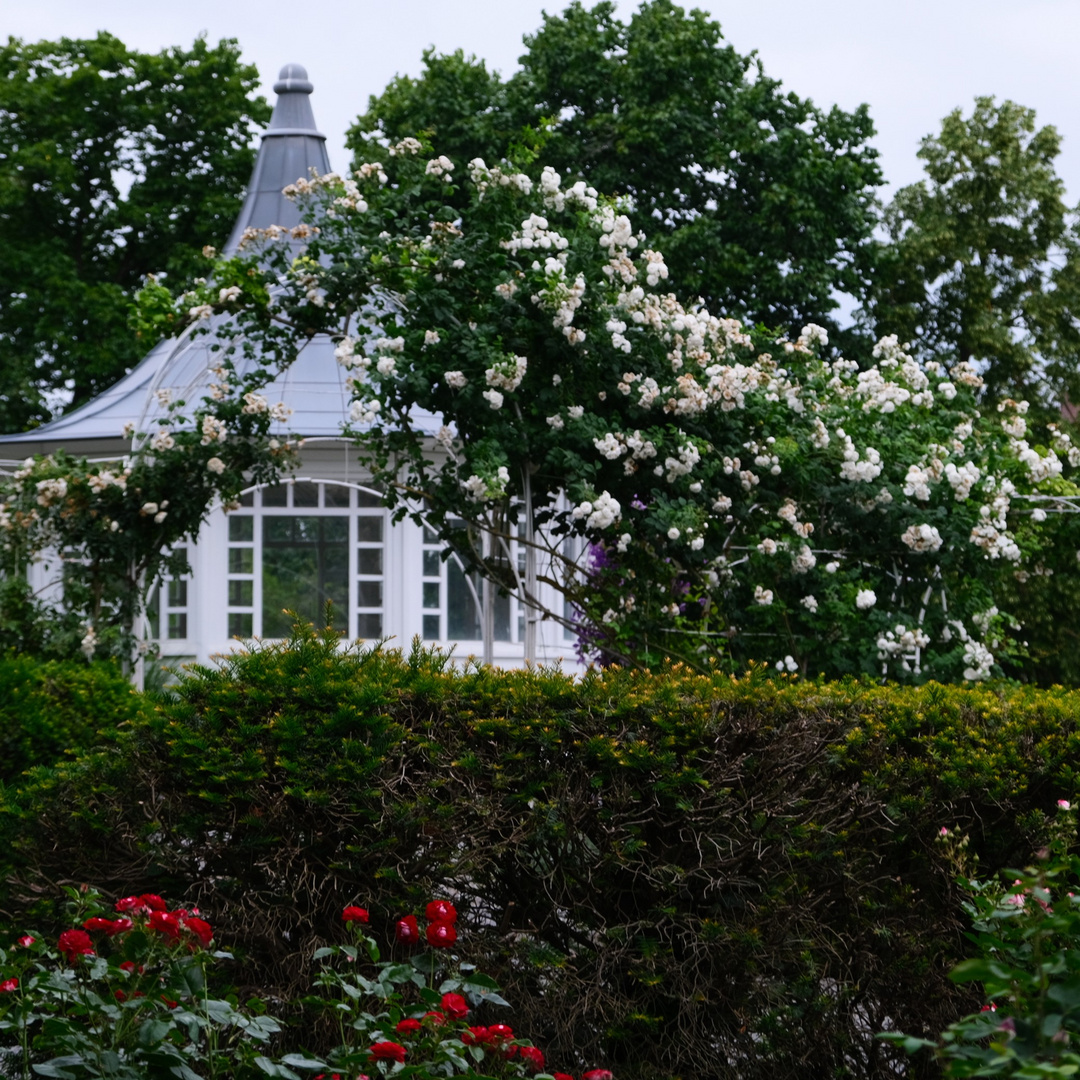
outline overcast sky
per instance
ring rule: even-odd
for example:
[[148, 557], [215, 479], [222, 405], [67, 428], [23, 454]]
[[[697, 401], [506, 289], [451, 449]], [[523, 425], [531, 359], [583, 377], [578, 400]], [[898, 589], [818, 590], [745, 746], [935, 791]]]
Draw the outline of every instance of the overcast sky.
[[[742, 52], [758, 50], [769, 74], [822, 107], [838, 104], [848, 110], [867, 101], [876, 125], [884, 172], [892, 187], [918, 179], [921, 170], [916, 155], [919, 139], [937, 128], [942, 116], [958, 106], [969, 112], [975, 95], [991, 94], [1036, 108], [1040, 123], [1054, 124], [1065, 139], [1059, 167], [1073, 202], [1080, 200], [1080, 97], [1077, 86], [1076, 46], [1080, 39], [1080, 0], [844, 0], [709, 0], [701, 5], [720, 21], [726, 38]], [[0, 5], [0, 33], [30, 40], [91, 36], [100, 29], [111, 31], [131, 47], [152, 52], [173, 44], [189, 45], [197, 33], [239, 39], [245, 58], [258, 66], [268, 98], [279, 68], [288, 61], [305, 65], [316, 88], [312, 103], [335, 167], [345, 167], [344, 132], [372, 93], [378, 93], [396, 73], [419, 73], [423, 48], [431, 45], [445, 53], [461, 47], [507, 75], [516, 67], [523, 36], [539, 26], [544, 5], [536, 0], [285, 0], [186, 0], [162, 5], [149, 0], [10, 0]], [[620, 0], [618, 7], [624, 18], [638, 5]], [[546, 4], [551, 13], [563, 10], [564, 0]]]

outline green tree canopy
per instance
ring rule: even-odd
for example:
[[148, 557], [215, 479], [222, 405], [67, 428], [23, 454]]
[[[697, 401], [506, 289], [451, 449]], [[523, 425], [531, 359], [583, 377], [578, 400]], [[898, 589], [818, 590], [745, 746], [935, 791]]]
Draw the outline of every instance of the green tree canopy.
[[940, 133], [924, 139], [918, 156], [925, 162], [926, 179], [900, 190], [884, 215], [888, 241], [882, 244], [868, 312], [879, 334], [895, 333], [921, 357], [935, 356], [950, 365], [969, 360], [985, 367], [986, 399], [1027, 398], [1049, 419], [1057, 419], [1061, 402], [1080, 400], [1080, 248], [1077, 213], [1066, 205], [1064, 186], [1054, 167], [1062, 142], [1053, 126], [1037, 127], [1033, 109], [980, 96], [968, 118], [958, 109], [944, 119]]
[[830, 326], [837, 292], [862, 297], [868, 281], [870, 236], [875, 223], [874, 190], [881, 182], [875, 151], [866, 144], [874, 131], [867, 109], [822, 111], [766, 76], [756, 55], [743, 56], [723, 41], [719, 24], [697, 9], [688, 13], [668, 0], [647, 0], [625, 24], [615, 17], [615, 4], [605, 1], [590, 9], [574, 1], [561, 16], [547, 16], [536, 34], [526, 38], [521, 70], [506, 81], [461, 51], [445, 57], [427, 51], [421, 77], [398, 76], [358, 119], [348, 139], [358, 161], [385, 160], [388, 145], [410, 135], [427, 134], [444, 154], [462, 163], [479, 156], [489, 163], [504, 158], [524, 127], [552, 123], [542, 157], [567, 177], [581, 176], [603, 193], [627, 196], [634, 228], [648, 232], [689, 295], [699, 294], [710, 308], [797, 332], [809, 320]]
[[65, 389], [77, 404], [116, 381], [148, 348], [128, 326], [129, 299], [147, 273], [165, 273], [181, 282], [196, 275], [201, 247], [225, 240], [253, 165], [252, 126], [266, 124], [270, 111], [264, 99], [252, 97], [258, 81], [255, 67], [242, 63], [237, 42], [225, 39], [213, 47], [200, 37], [190, 48], [172, 48], [153, 55], [134, 52], [113, 36], [102, 32], [95, 39], [28, 43], [10, 37], [0, 51], [0, 247], [0, 430], [20, 430], [49, 417], [49, 395]]

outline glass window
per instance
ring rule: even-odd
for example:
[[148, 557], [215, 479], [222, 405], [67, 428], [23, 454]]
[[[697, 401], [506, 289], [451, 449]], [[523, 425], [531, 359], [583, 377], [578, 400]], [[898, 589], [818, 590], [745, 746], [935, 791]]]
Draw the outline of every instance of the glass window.
[[303, 481], [293, 484], [293, 506], [299, 508], [314, 508], [319, 506], [319, 493], [320, 485], [310, 482]]
[[229, 518], [229, 542], [252, 542], [254, 533], [254, 518], [248, 515], [238, 516], [233, 514]]
[[336, 625], [347, 627], [349, 562], [348, 519], [342, 516], [290, 516], [267, 516], [263, 520], [262, 551], [262, 634], [271, 638], [288, 636], [293, 620], [292, 613], [318, 626], [324, 623], [326, 603], [332, 603]]
[[264, 488], [262, 492], [262, 505], [265, 507], [276, 507], [278, 508], [287, 506], [288, 485], [278, 485], [273, 487]]

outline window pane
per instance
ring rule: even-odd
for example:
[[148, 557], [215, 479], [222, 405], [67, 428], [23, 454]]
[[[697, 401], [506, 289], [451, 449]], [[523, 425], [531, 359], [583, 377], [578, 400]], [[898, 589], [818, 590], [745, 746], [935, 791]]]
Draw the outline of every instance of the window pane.
[[[510, 595], [500, 595], [493, 585], [494, 596], [493, 601], [493, 636], [496, 641], [511, 641]], [[477, 585], [479, 593], [479, 579], [477, 578]]]
[[287, 485], [276, 485], [276, 486], [263, 489], [262, 496], [262, 505], [265, 507], [283, 507], [287, 505]]
[[450, 640], [478, 640], [482, 637], [479, 615], [465, 576], [455, 560], [451, 559], [447, 564], [447, 635]]
[[367, 515], [358, 517], [357, 526], [357, 537], [359, 542], [370, 543], [381, 543], [383, 539], [383, 519], [382, 515], [376, 516]]
[[170, 612], [168, 615], [168, 638], [173, 640], [178, 639], [183, 639], [187, 637], [187, 614], [183, 612]]
[[229, 549], [229, 573], [252, 573], [254, 565], [254, 548], [240, 548], [234, 547]]
[[357, 634], [359, 638], [372, 639], [377, 638], [382, 636], [382, 615], [378, 613], [361, 613], [358, 617], [358, 627]]
[[230, 580], [228, 586], [228, 606], [249, 607], [253, 602], [253, 580]]
[[423, 551], [423, 575], [426, 577], [435, 577], [440, 576], [441, 559], [438, 551]]
[[250, 516], [234, 516], [229, 516], [229, 540], [233, 542], [249, 542], [253, 540], [253, 531], [254, 519]]
[[306, 482], [296, 482], [293, 486], [293, 507], [319, 507], [319, 484]]
[[346, 624], [348, 608], [348, 560], [347, 519], [343, 517], [296, 517], [264, 518], [264, 540], [262, 573], [263, 589], [263, 634], [270, 638], [288, 636], [294, 617], [283, 613], [287, 609], [302, 619], [321, 627], [324, 623], [326, 602], [332, 602], [334, 609], [334, 621], [339, 626]]
[[381, 575], [383, 570], [383, 548], [362, 548], [357, 550], [357, 559], [358, 573], [366, 575]]
[[168, 582], [168, 603], [170, 607], [187, 607], [187, 581], [183, 579], [175, 579]]
[[438, 640], [440, 637], [440, 617], [437, 615], [425, 615], [423, 618], [423, 637], [427, 640]]
[[358, 607], [382, 607], [382, 581], [359, 581], [358, 586]]
[[344, 516], [334, 516], [315, 519], [321, 523], [324, 537], [328, 541], [346, 543], [348, 539], [348, 518]]
[[254, 503], [254, 493], [250, 491], [241, 495], [238, 500], [243, 507], [253, 507]]
[[250, 638], [252, 635], [252, 625], [253, 615], [249, 613], [230, 612], [228, 618], [228, 631], [230, 637]]
[[438, 542], [438, 538], [435, 532], [427, 526], [424, 526], [423, 535], [423, 542], [426, 544], [433, 544]]
[[325, 484], [323, 488], [324, 494], [324, 504], [327, 507], [342, 508], [348, 508], [350, 504], [350, 489], [341, 485], [333, 484]]
[[285, 516], [272, 516], [263, 519], [263, 538], [264, 544], [281, 543], [292, 543], [294, 539], [294, 518]]
[[423, 607], [427, 609], [436, 608], [440, 606], [439, 596], [440, 592], [440, 583], [436, 582], [425, 582], [423, 585]]
[[383, 506], [383, 500], [381, 495], [367, 491], [357, 491], [357, 506], [364, 508], [376, 508]]

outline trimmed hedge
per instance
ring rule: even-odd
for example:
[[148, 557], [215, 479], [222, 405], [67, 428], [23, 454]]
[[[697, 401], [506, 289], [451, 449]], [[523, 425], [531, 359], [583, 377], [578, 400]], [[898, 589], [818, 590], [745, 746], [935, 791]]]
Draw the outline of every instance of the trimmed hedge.
[[52, 660], [42, 661], [26, 655], [0, 655], [0, 784], [13, 782], [28, 769], [40, 765], [51, 765], [114, 739], [119, 727], [149, 713], [147, 701], [136, 692], [115, 664]]
[[[1024, 861], [1041, 838], [1046, 810], [1078, 790], [1080, 696], [1060, 690], [875, 686], [700, 675], [677, 665], [655, 675], [612, 669], [575, 681], [554, 671], [456, 670], [438, 653], [379, 650], [341, 654], [336, 642], [304, 631], [288, 643], [233, 656], [218, 670], [197, 670], [115, 745], [8, 790], [0, 803], [1, 908], [13, 927], [57, 884], [90, 882], [117, 896], [150, 890], [198, 905], [211, 916], [220, 943], [239, 952], [245, 989], [284, 999], [306, 990], [316, 945], [339, 936], [341, 907], [358, 901], [381, 927], [435, 895], [451, 897], [460, 908], [465, 952], [505, 985], [516, 1029], [544, 1047], [554, 1068], [604, 1063], [621, 1078], [895, 1077], [897, 1051], [871, 1037], [889, 1022], [909, 1032], [936, 1032], [971, 1004], [945, 975], [964, 950], [964, 918], [932, 840], [942, 824], [969, 831], [985, 870]], [[905, 1063], [908, 1076], [931, 1075], [929, 1063]]]

